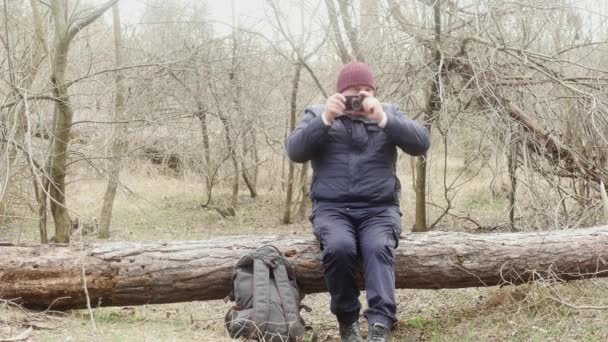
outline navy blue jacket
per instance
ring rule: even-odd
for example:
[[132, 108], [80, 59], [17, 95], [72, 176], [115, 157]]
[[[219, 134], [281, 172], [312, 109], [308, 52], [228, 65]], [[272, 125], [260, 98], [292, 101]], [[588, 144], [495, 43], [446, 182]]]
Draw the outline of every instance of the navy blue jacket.
[[423, 155], [430, 146], [429, 133], [424, 126], [406, 117], [395, 104], [382, 104], [387, 117], [387, 122], [384, 128], [379, 127], [377, 123], [350, 116], [338, 116], [330, 127], [323, 123], [321, 116], [325, 106], [320, 105], [307, 108], [301, 121], [294, 131], [288, 137], [286, 143], [287, 154], [292, 161], [301, 163], [311, 160], [313, 173], [310, 195], [313, 201], [339, 202], [344, 203], [362, 202], [372, 204], [399, 204], [400, 184], [396, 174], [397, 146], [410, 155]]

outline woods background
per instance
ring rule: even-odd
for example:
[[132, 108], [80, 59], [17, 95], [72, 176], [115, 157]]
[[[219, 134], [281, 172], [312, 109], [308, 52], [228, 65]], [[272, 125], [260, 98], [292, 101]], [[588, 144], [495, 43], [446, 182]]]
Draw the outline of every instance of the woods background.
[[0, 19], [0, 240], [11, 242], [65, 242], [76, 239], [110, 238], [116, 240], [198, 239], [224, 235], [276, 233], [310, 235], [308, 190], [311, 174], [310, 166], [290, 163], [284, 152], [284, 138], [294, 127], [306, 106], [323, 102], [334, 90], [335, 74], [342, 63], [355, 59], [367, 62], [376, 73], [380, 101], [395, 102], [412, 118], [424, 123], [432, 133], [432, 147], [423, 159], [400, 154], [397, 168], [402, 184], [403, 231], [439, 230], [477, 232], [551, 230], [608, 224], [608, 198], [600, 192], [608, 181], [608, 2], [604, 0], [533, 0], [511, 1], [473, 0], [358, 0], [258, 1], [258, 16], [238, 14], [243, 1], [224, 2], [233, 11], [229, 23], [214, 16], [208, 1], [150, 1], [3, 0]]

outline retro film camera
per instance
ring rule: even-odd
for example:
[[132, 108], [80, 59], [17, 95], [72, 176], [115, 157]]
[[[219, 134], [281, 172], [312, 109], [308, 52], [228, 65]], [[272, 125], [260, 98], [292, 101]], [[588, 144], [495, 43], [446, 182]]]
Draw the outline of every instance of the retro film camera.
[[345, 110], [347, 111], [362, 112], [364, 111], [363, 106], [363, 102], [366, 96], [362, 95], [358, 95], [356, 96], [345, 96], [346, 99], [345, 104]]

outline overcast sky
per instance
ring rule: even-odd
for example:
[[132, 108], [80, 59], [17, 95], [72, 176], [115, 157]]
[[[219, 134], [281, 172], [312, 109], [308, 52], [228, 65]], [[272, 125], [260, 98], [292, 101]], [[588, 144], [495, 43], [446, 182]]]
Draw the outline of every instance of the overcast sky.
[[[289, 23], [290, 29], [294, 35], [299, 35], [302, 30], [300, 8], [300, 4], [304, 3], [309, 7], [304, 10], [308, 14], [304, 20], [306, 24], [305, 30], [317, 32], [322, 30], [319, 17], [325, 18], [326, 11], [322, 0], [309, 0], [305, 1], [291, 0], [274, 0], [278, 5], [286, 18], [285, 22]], [[242, 27], [260, 32], [267, 36], [272, 37], [273, 31], [270, 23], [276, 22], [270, 16], [270, 10], [266, 0], [234, 0], [236, 16], [238, 21]], [[577, 8], [585, 26], [597, 28], [607, 28], [608, 0], [566, 0], [573, 6]], [[177, 0], [192, 3], [204, 1], [207, 7], [208, 17], [214, 24], [215, 31], [220, 34], [227, 34], [231, 32], [232, 14], [232, 0]], [[138, 23], [146, 6], [150, 6], [151, 0], [120, 0], [121, 18], [125, 24], [134, 24]], [[313, 6], [317, 6], [319, 3], [321, 7], [316, 17], [311, 16]], [[545, 0], [538, 3], [550, 8], [553, 1]], [[405, 2], [417, 0], [401, 0]], [[94, 0], [100, 2], [103, 0]]]
[[[241, 26], [268, 34], [272, 32], [269, 22], [275, 22], [267, 17], [271, 14], [270, 9], [265, 0], [234, 0], [236, 17]], [[207, 8], [208, 18], [213, 21], [216, 32], [221, 33], [229, 33], [231, 29], [232, 19], [232, 0], [188, 0], [193, 2], [200, 1], [205, 1]], [[135, 24], [139, 21], [146, 6], [150, 6], [149, 0], [120, 0], [121, 16], [125, 24]], [[300, 9], [298, 4], [302, 1], [290, 0], [280, 0], [275, 2], [280, 6], [280, 9], [288, 19], [290, 29], [294, 35], [300, 34], [301, 30]], [[311, 6], [321, 2], [320, 0], [307, 1]], [[313, 23], [309, 29], [313, 29], [319, 25]], [[321, 7], [321, 16], [325, 13], [324, 7]], [[310, 16], [304, 21], [311, 21]]]

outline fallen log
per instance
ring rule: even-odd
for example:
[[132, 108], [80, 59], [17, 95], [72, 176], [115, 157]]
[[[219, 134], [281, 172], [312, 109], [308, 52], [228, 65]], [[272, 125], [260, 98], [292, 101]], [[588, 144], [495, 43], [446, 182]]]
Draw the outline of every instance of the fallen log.
[[[326, 291], [322, 275], [317, 242], [313, 238], [253, 236], [233, 236], [200, 241], [134, 242], [103, 242], [83, 246], [53, 245], [14, 245], [6, 243], [0, 245], [0, 298], [19, 302], [25, 307], [41, 309], [70, 309], [87, 307], [82, 275], [86, 273], [86, 285], [92, 306], [117, 306], [219, 299], [224, 298], [229, 291], [232, 267], [242, 255], [264, 244], [274, 244], [289, 257], [307, 293]], [[402, 240], [396, 252], [396, 284], [398, 288], [437, 289], [518, 284], [548, 276], [566, 280], [608, 276], [608, 265], [604, 259], [608, 254], [608, 226], [591, 228], [534, 233], [468, 234], [464, 233], [436, 232], [413, 234]]]

